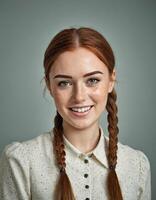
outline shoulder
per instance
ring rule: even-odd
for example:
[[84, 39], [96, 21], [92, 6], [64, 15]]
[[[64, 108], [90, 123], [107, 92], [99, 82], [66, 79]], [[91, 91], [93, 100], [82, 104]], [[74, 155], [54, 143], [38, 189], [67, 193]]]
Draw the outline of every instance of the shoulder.
[[5, 146], [5, 147], [2, 152], [1, 157], [1, 161], [7, 160], [11, 160], [13, 159], [17, 161], [18, 160], [20, 160], [22, 163], [22, 159], [24, 162], [28, 160], [33, 156], [37, 156], [37, 154], [39, 154], [44, 151], [46, 153], [48, 153], [50, 149], [51, 151], [52, 146], [51, 141], [51, 131], [50, 131], [42, 134], [29, 140], [20, 142], [18, 141], [13, 142]]
[[129, 169], [137, 171], [140, 175], [140, 178], [143, 174], [144, 176], [145, 177], [150, 171], [150, 163], [148, 158], [144, 152], [133, 148], [127, 145], [126, 145], [119, 143], [118, 144], [118, 159], [119, 165], [123, 165]]
[[[149, 175], [150, 171], [150, 163], [148, 158], [146, 154], [142, 151], [131, 147], [132, 146], [126, 145], [124, 144], [119, 141], [118, 143], [117, 158], [117, 168], [119, 171], [123, 171], [126, 173], [131, 173], [132, 175], [136, 174], [136, 175], [140, 174], [140, 178], [144, 173], [144, 176]], [[107, 144], [108, 146], [109, 138], [110, 137], [105, 136], [106, 138]]]
[[143, 164], [149, 165], [149, 161], [147, 156], [146, 156], [144, 152], [137, 149], [131, 147], [127, 145], [125, 145], [119, 142], [118, 145], [118, 152], [119, 156], [124, 157], [126, 160], [126, 158], [130, 160], [131, 159], [142, 163]]
[[[118, 148], [117, 153], [118, 160], [117, 158], [119, 165], [120, 165], [124, 163], [124, 165], [128, 164], [132, 164], [133, 165], [138, 167], [136, 168], [143, 167], [144, 167], [148, 169], [150, 168], [150, 163], [148, 158], [144, 152], [140, 150], [133, 148], [128, 145], [126, 145], [122, 143], [119, 140], [118, 144]], [[109, 137], [105, 136], [107, 144], [108, 147], [109, 143], [108, 145], [109, 142]]]

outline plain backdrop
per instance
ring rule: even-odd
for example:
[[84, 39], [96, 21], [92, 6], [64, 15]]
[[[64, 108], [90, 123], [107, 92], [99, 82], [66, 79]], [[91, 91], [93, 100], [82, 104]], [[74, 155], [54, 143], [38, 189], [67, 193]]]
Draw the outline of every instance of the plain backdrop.
[[[119, 131], [120, 129], [119, 139], [122, 143], [143, 151], [149, 159], [151, 166], [152, 175], [153, 199], [156, 199], [156, 192], [154, 189], [156, 182], [156, 161], [155, 157], [156, 147], [156, 89], [155, 91], [156, 80], [156, 1], [148, 0], [120, 0], [116, 1], [110, 0], [54, 0], [35, 1], [13, 0], [0, 0], [0, 152], [8, 144], [14, 141], [22, 141], [30, 139], [52, 129], [53, 125], [53, 118], [56, 112], [53, 101], [48, 93], [43, 97], [44, 82], [40, 80], [44, 77], [43, 62], [44, 52], [49, 42], [56, 33], [65, 28], [87, 26], [95, 29], [103, 34], [107, 39], [111, 45], [114, 51], [116, 59], [117, 83], [116, 88], [118, 95], [118, 101]], [[105, 115], [103, 115], [101, 122], [104, 128], [104, 131], [107, 135], [107, 125]]]

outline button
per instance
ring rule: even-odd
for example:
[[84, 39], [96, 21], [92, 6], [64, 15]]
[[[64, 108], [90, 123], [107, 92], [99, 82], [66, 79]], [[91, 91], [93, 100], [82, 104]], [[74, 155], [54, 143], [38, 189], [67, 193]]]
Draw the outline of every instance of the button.
[[85, 200], [90, 200], [90, 198], [86, 198]]
[[85, 188], [88, 189], [89, 187], [89, 185], [85, 185]]
[[87, 178], [88, 176], [88, 174], [84, 174], [84, 177]]
[[89, 162], [86, 158], [84, 161], [84, 163], [88, 163]]

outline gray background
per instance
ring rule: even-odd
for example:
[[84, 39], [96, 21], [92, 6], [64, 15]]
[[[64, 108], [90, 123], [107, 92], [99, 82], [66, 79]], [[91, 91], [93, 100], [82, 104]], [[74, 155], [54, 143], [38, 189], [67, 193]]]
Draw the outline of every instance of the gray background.
[[[43, 55], [46, 48], [52, 37], [59, 31], [68, 27], [72, 27], [89, 26], [96, 29], [104, 35], [110, 43], [115, 52], [117, 76], [118, 82], [116, 86], [118, 96], [120, 141], [134, 148], [142, 150], [148, 157], [151, 163], [152, 177], [152, 184], [153, 188], [156, 183], [156, 161], [155, 157], [156, 147], [156, 130], [156, 109], [155, 105], [156, 99], [155, 81], [156, 71], [155, 61], [156, 55], [155, 50], [156, 44], [156, 1], [148, 0], [130, 0], [109, 1], [101, 0], [83, 0], [45, 1], [1, 0], [0, 3], [0, 150], [1, 152], [5, 145], [14, 141], [21, 141], [30, 139], [51, 129], [53, 125], [53, 117], [55, 113], [54, 105], [50, 96], [47, 91], [45, 98], [42, 95], [44, 86], [44, 82], [40, 82], [44, 75], [43, 66]], [[103, 116], [102, 121], [104, 127], [106, 127], [105, 116]], [[153, 190], [153, 199], [156, 199], [156, 191]]]

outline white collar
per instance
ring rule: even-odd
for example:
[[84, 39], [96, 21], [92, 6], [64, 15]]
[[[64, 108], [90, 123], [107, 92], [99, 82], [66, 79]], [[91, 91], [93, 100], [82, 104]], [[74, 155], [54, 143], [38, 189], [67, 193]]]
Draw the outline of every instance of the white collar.
[[98, 143], [94, 150], [93, 150], [90, 152], [86, 154], [83, 153], [72, 144], [69, 141], [63, 134], [63, 137], [64, 141], [66, 150], [66, 154], [68, 154], [68, 153], [73, 155], [77, 157], [87, 156], [91, 156], [97, 160], [103, 165], [107, 168], [108, 168], [107, 152], [108, 140], [109, 140], [108, 137], [105, 136], [101, 127], [100, 128], [100, 133], [101, 133], [99, 142]]

